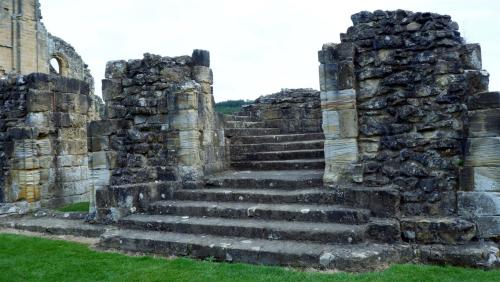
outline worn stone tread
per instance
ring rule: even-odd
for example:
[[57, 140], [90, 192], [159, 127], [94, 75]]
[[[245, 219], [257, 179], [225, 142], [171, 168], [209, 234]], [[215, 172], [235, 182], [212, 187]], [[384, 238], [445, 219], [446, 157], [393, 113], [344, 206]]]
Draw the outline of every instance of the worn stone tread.
[[324, 151], [321, 147], [320, 149], [308, 149], [294, 150], [272, 151], [266, 151], [247, 153], [236, 155], [231, 155], [231, 159], [234, 161], [271, 161], [278, 160], [276, 161], [299, 159], [316, 159], [324, 157]]
[[7, 228], [12, 228], [35, 232], [47, 233], [57, 235], [70, 235], [88, 237], [98, 237], [105, 232], [107, 227], [103, 225], [85, 223], [82, 221], [71, 219], [65, 219], [49, 217], [25, 217], [21, 218], [6, 218], [0, 219], [0, 227]]
[[271, 204], [253, 203], [231, 202], [182, 201], [158, 201], [150, 205], [150, 212], [156, 214], [171, 214], [189, 216], [202, 216], [213, 217], [236, 218], [258, 218], [272, 220], [287, 220], [341, 223], [354, 224], [362, 224], [368, 222], [371, 211], [364, 209], [359, 209], [336, 205], [300, 204]]
[[289, 150], [295, 150], [318, 149], [323, 149], [324, 145], [324, 140], [309, 140], [305, 141], [301, 141], [281, 142], [272, 143], [250, 144], [231, 144], [230, 148], [231, 152], [237, 154], [241, 153], [264, 152], [284, 151]]
[[166, 215], [133, 214], [126, 217], [120, 220], [120, 224], [126, 228], [143, 229], [159, 231], [177, 232], [184, 233], [200, 233], [224, 236], [230, 236], [256, 238], [275, 240], [285, 240], [312, 241], [330, 243], [344, 243], [348, 244], [360, 242], [364, 240], [367, 225], [355, 225], [308, 222], [301, 222], [274, 220], [236, 219]]
[[231, 167], [235, 169], [246, 170], [250, 169], [253, 170], [291, 170], [295, 169], [299, 170], [322, 169], [325, 165], [325, 161], [323, 157], [318, 159], [299, 159], [283, 160], [261, 161], [245, 161], [231, 162]]
[[337, 196], [340, 194], [322, 188], [283, 190], [285, 189], [256, 189], [207, 187], [207, 189], [195, 189], [191, 190], [185, 189], [179, 190], [174, 193], [174, 198], [178, 200], [214, 201], [228, 201], [243, 202], [266, 203], [318, 203], [339, 204], [342, 198]]
[[309, 133], [307, 134], [283, 134], [263, 135], [257, 136], [253, 135], [245, 136], [234, 136], [231, 140], [231, 145], [246, 144], [253, 144], [270, 143], [293, 142], [303, 141], [320, 140], [324, 140], [324, 133]]
[[237, 237], [226, 237], [220, 236], [150, 231], [128, 230], [121, 229], [107, 232], [102, 236], [100, 247], [105, 248], [170, 255], [190, 256], [196, 258], [212, 257], [222, 261], [254, 263], [269, 265], [284, 265], [302, 267], [310, 267], [357, 271], [363, 271], [372, 270], [391, 263], [409, 262], [414, 256], [410, 245], [398, 244], [360, 244], [338, 245], [280, 240], [248, 239]]
[[260, 189], [258, 188], [284, 189], [288, 190], [310, 188], [323, 186], [323, 170], [271, 170], [265, 171], [245, 170], [235, 171], [233, 170], [213, 175], [207, 178], [206, 181], [207, 185], [212, 186], [238, 188], [251, 188]]

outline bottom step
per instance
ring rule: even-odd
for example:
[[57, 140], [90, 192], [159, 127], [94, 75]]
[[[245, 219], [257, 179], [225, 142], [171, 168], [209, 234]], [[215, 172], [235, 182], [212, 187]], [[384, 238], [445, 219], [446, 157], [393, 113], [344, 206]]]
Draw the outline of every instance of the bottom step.
[[374, 270], [393, 263], [403, 263], [411, 261], [414, 257], [413, 251], [410, 245], [396, 244], [389, 245], [385, 244], [374, 244], [336, 245], [305, 242], [281, 241], [214, 236], [210, 235], [198, 235], [179, 233], [148, 231], [128, 230], [111, 230], [102, 235], [100, 247], [108, 249], [116, 249], [127, 251], [153, 253], [164, 255], [189, 256], [195, 258], [203, 258], [212, 257], [221, 261], [240, 262], [271, 265], [282, 265], [300, 267], [310, 267], [352, 271], [361, 271]]

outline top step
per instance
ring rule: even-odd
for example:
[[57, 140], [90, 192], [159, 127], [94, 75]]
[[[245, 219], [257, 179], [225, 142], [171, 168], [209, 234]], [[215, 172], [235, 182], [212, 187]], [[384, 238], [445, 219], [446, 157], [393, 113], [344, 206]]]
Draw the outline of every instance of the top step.
[[233, 136], [231, 139], [231, 145], [252, 144], [272, 143], [291, 142], [303, 141], [320, 140], [324, 140], [324, 133], [308, 133], [306, 134], [269, 134], [265, 135], [261, 134], [250, 135], [242, 136], [244, 135]]
[[258, 120], [254, 117], [250, 116], [244, 116], [232, 115], [224, 114], [224, 116], [223, 117], [225, 122], [230, 121], [240, 121], [249, 122], [256, 121]]

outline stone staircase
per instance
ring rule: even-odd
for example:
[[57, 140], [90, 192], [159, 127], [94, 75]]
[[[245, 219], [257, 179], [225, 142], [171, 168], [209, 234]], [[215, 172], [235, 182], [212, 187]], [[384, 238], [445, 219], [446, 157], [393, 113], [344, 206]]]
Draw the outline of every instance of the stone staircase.
[[410, 246], [396, 243], [400, 240], [399, 223], [395, 220], [373, 217], [371, 210], [347, 205], [346, 195], [341, 192], [324, 188], [322, 180], [324, 166], [322, 133], [294, 134], [280, 134], [279, 129], [263, 127], [264, 123], [245, 116], [228, 116], [226, 123], [226, 135], [231, 137], [230, 153], [232, 170], [208, 178], [203, 189], [179, 190], [161, 200], [150, 204], [145, 214], [135, 214], [122, 218], [118, 223], [119, 229], [107, 231], [102, 237], [101, 246], [129, 251], [149, 252], [167, 255], [179, 255], [201, 258], [212, 257], [219, 260], [265, 264], [324, 268], [359, 271], [394, 262], [409, 261], [412, 256]]

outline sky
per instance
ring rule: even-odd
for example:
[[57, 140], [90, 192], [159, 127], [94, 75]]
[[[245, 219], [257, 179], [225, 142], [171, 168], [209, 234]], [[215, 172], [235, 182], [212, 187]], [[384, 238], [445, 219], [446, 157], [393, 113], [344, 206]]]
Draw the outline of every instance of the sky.
[[191, 55], [193, 49], [210, 50], [212, 68], [214, 73], [214, 97], [216, 101], [243, 99], [254, 99], [260, 96], [277, 92], [284, 88], [319, 88], [317, 52], [324, 42], [340, 42], [339, 35], [352, 25], [349, 15], [364, 10], [373, 11], [378, 9], [387, 10], [401, 9], [424, 12], [428, 11], [449, 15], [459, 24], [461, 33], [468, 43], [481, 43], [483, 66], [490, 74], [490, 90], [500, 90], [500, 0], [355, 0], [345, 1], [323, 0], [256, 0], [248, 1], [224, 0], [40, 0], [44, 24], [50, 33], [62, 38], [73, 46], [88, 65], [96, 81], [96, 94], [100, 95], [101, 82], [107, 61], [114, 60], [142, 58], [145, 52], [167, 56]]

